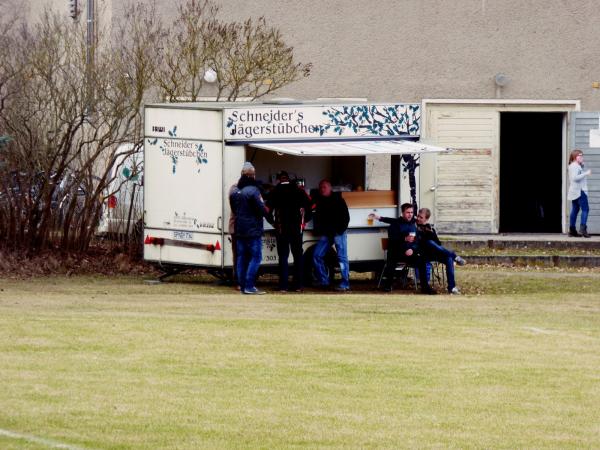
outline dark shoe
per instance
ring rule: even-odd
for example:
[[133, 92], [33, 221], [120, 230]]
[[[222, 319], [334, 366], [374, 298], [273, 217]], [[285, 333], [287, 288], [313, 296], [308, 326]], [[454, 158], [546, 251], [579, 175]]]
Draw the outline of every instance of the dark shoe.
[[384, 286], [380, 289], [384, 292], [392, 292], [392, 287], [390, 286]]
[[587, 230], [587, 226], [581, 226], [579, 231], [582, 237], [583, 236], [584, 238], [588, 238], [592, 237], [588, 234]]
[[571, 227], [570, 226], [568, 235], [571, 237], [581, 237], [578, 233], [575, 227]]
[[428, 288], [421, 290], [421, 293], [424, 295], [437, 295], [437, 292], [433, 289], [428, 287]]
[[348, 287], [344, 287], [338, 286], [336, 288], [335, 286], [335, 291], [340, 292], [348, 292], [352, 290]]

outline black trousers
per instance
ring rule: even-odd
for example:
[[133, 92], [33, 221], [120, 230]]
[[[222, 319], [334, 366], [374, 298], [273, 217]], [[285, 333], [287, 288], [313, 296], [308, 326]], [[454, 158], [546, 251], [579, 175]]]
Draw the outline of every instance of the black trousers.
[[417, 268], [419, 273], [419, 280], [421, 291], [426, 291], [430, 289], [427, 279], [426, 259], [422, 256], [416, 253], [414, 253], [410, 256], [405, 255], [404, 253], [393, 248], [389, 248], [387, 255], [386, 266], [384, 274], [384, 278], [386, 279], [386, 287], [391, 287], [394, 280], [396, 271], [395, 268], [399, 262], [404, 262], [413, 267]]
[[288, 285], [289, 267], [288, 260], [291, 249], [294, 267], [293, 280], [292, 289], [300, 289], [303, 285], [303, 262], [302, 233], [288, 233], [284, 232], [276, 234], [277, 248], [279, 263], [279, 288], [283, 290], [288, 290]]

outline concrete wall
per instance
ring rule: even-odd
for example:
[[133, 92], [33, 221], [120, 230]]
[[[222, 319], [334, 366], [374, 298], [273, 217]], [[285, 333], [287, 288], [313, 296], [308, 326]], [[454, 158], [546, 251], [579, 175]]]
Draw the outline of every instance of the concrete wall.
[[[271, 24], [281, 28], [287, 42], [294, 47], [299, 60], [314, 63], [313, 75], [280, 91], [276, 95], [303, 98], [332, 97], [366, 97], [376, 101], [397, 100], [412, 102], [427, 98], [495, 98], [494, 75], [501, 72], [511, 78], [501, 95], [506, 98], [551, 99], [582, 99], [582, 110], [600, 110], [600, 89], [592, 89], [592, 82], [600, 80], [600, 61], [597, 50], [600, 39], [600, 8], [596, 0], [567, 1], [563, 0], [381, 0], [377, 2], [350, 2], [342, 0], [255, 0], [251, 2], [236, 0], [217, 0], [223, 18], [237, 20], [264, 15]], [[44, 4], [52, 4], [66, 12], [67, 0], [26, 0], [35, 14]], [[156, 5], [166, 21], [175, 15], [177, 1], [158, 0]], [[103, 0], [115, 13], [116, 18], [123, 1]]]
[[365, 96], [373, 100], [400, 99], [404, 101], [419, 101], [423, 98], [493, 98], [495, 94], [494, 74], [504, 72], [512, 81], [502, 90], [505, 98], [582, 99], [582, 109], [600, 110], [600, 90], [592, 88], [592, 81], [600, 81], [600, 61], [597, 50], [600, 39], [600, 7], [595, 0], [564, 1], [560, 0], [384, 0], [376, 2], [359, 2], [306, 0], [301, 2], [285, 0], [256, 0], [252, 2], [221, 1], [223, 14], [228, 17], [239, 18], [264, 14], [270, 22], [280, 27], [291, 44], [295, 46], [298, 59], [314, 62], [314, 73], [310, 78], [288, 88], [280, 94], [304, 97]]

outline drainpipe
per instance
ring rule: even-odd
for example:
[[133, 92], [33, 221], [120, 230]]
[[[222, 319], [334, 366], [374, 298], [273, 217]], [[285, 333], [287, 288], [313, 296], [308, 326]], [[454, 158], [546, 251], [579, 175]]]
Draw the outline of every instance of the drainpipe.
[[93, 88], [93, 84], [94, 64], [95, 58], [94, 56], [96, 39], [95, 32], [95, 7], [94, 0], [87, 0], [87, 23], [86, 46], [86, 76], [87, 92], [88, 112], [93, 111], [93, 99], [94, 95]]

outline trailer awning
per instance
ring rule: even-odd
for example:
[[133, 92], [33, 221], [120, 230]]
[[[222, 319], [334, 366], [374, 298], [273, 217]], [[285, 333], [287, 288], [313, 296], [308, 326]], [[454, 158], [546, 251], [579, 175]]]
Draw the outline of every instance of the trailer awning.
[[406, 154], [417, 154], [439, 152], [444, 152], [450, 150], [446, 148], [429, 145], [417, 142], [405, 141], [397, 141], [359, 141], [337, 142], [316, 142], [294, 143], [279, 143], [275, 144], [263, 143], [254, 143], [250, 146], [257, 148], [295, 156], [361, 156], [383, 154], [401, 155]]

